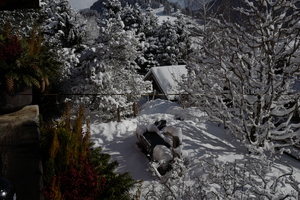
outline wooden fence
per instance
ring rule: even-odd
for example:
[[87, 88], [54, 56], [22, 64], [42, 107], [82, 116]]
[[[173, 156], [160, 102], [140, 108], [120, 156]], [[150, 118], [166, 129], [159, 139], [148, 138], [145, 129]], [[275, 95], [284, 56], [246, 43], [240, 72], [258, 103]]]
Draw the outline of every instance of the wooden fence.
[[[136, 102], [134, 102], [132, 106], [132, 108], [133, 116], [136, 117], [138, 116], [138, 106]], [[118, 105], [117, 110], [117, 122], [121, 122], [121, 109]]]

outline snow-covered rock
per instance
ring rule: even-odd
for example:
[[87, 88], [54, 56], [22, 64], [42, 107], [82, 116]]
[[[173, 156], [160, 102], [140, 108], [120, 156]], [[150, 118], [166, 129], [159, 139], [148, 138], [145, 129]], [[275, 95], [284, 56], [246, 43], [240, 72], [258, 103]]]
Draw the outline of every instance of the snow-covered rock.
[[177, 148], [173, 148], [174, 154], [179, 157], [183, 156], [182, 155], [182, 145], [178, 146]]
[[182, 144], [182, 129], [178, 127], [170, 126], [168, 126], [164, 128], [164, 132], [165, 134], [167, 133], [172, 136], [177, 137], [178, 137], [180, 144]]
[[147, 131], [150, 132], [154, 132], [159, 133], [159, 129], [157, 128], [158, 127], [153, 124], [149, 124], [148, 126], [147, 124]]
[[138, 135], [142, 135], [147, 131], [147, 127], [144, 125], [138, 125], [136, 129], [136, 134]]
[[177, 106], [173, 106], [169, 108], [166, 112], [166, 113], [174, 115], [176, 118], [182, 118], [184, 119], [186, 114], [184, 109], [181, 107]]
[[164, 145], [156, 145], [154, 149], [153, 150], [153, 156], [154, 160], [159, 162], [164, 161], [166, 163], [172, 160], [173, 158], [171, 150]]

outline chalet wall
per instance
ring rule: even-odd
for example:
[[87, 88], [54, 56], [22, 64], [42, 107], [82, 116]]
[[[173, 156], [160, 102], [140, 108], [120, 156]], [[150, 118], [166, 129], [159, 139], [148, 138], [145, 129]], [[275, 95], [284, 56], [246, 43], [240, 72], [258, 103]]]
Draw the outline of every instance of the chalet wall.
[[27, 106], [16, 112], [4, 115], [0, 115], [0, 176], [9, 180], [14, 186], [17, 193], [17, 200], [43, 200], [42, 189], [42, 168], [39, 150], [39, 136], [38, 119], [39, 111], [38, 106]]

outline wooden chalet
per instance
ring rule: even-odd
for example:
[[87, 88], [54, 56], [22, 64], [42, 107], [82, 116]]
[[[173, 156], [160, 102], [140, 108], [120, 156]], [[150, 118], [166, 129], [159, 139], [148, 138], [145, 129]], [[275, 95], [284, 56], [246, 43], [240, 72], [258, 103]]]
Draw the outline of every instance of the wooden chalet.
[[155, 94], [155, 98], [158, 98], [165, 99], [173, 101], [177, 99], [178, 99], [179, 94], [181, 93], [180, 88], [178, 83], [182, 80], [182, 76], [186, 75], [187, 74], [187, 70], [185, 66], [186, 65], [174, 65], [172, 66], [168, 66], [152, 67], [146, 75], [145, 74], [144, 80], [151, 81], [152, 81], [153, 91], [154, 89], [153, 93]]

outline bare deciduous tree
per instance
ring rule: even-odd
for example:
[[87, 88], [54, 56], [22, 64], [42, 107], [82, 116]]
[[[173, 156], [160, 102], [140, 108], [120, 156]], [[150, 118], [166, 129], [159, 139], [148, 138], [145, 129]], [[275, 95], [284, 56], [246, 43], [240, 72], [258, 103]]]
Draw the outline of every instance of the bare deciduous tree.
[[293, 120], [298, 108], [299, 96], [297, 92], [298, 80], [300, 69], [299, 50], [299, 41], [300, 32], [298, 0], [242, 0], [242, 7], [234, 8], [244, 19], [233, 23], [221, 17], [212, 19], [213, 25], [216, 29], [208, 34], [202, 43], [202, 48], [192, 56], [190, 62], [187, 67], [190, 73], [185, 89], [191, 96], [212, 119], [225, 125], [233, 135], [241, 141], [252, 151], [292, 145], [299, 142], [299, 132], [300, 122]]

